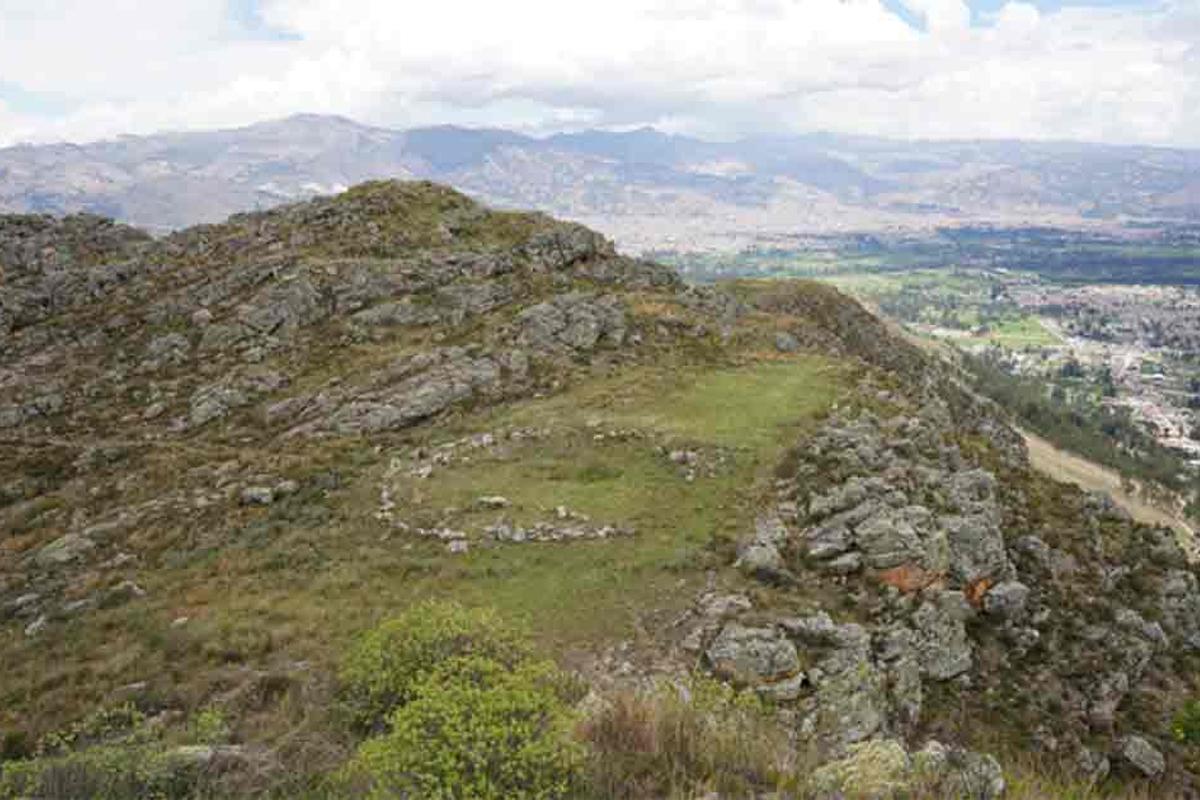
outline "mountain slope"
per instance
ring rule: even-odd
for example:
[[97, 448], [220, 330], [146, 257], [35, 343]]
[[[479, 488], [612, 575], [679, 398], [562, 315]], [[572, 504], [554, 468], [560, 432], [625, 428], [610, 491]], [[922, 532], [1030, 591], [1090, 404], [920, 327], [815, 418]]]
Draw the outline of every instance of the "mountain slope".
[[[951, 368], [896, 337], [857, 304], [823, 285], [787, 282], [687, 288], [669, 268], [617, 255], [610, 242], [585, 228], [539, 215], [491, 211], [440, 185], [386, 182], [153, 240], [98, 218], [0, 217], [0, 435], [7, 457], [0, 462], [0, 725], [13, 772], [39, 769], [33, 742], [96, 709], [134, 703], [166, 746], [189, 742], [215, 708], [221, 716], [222, 791], [296, 794], [342, 764], [360, 735], [338, 716], [336, 665], [356, 632], [432, 596], [529, 619], [541, 649], [583, 677], [597, 701], [699, 668], [766, 698], [796, 751], [833, 764], [877, 751], [935, 754], [948, 782], [994, 797], [1000, 769], [978, 749], [1008, 760], [1031, 749], [1085, 781], [1107, 773], [1165, 796], [1194, 792], [1194, 746], [1171, 739], [1171, 721], [1195, 691], [1200, 584], [1171, 533], [1133, 523], [1104, 499], [1036, 476], [1002, 411], [970, 394]], [[83, 754], [104, 732], [66, 740]]]
[[1200, 152], [1159, 148], [1023, 142], [901, 142], [837, 135], [756, 138], [719, 144], [645, 129], [622, 133], [590, 131], [540, 139], [504, 131], [444, 127], [397, 131], [359, 125], [344, 118], [302, 115], [234, 130], [135, 137], [84, 145], [22, 146], [0, 150], [0, 210], [15, 212], [96, 212], [158, 231], [223, 219], [226, 215], [340, 190], [367, 179], [422, 178], [448, 183], [487, 202], [514, 207], [533, 207], [595, 225], [632, 250], [665, 246], [728, 247], [777, 236], [840, 231], [917, 230], [960, 224], [1099, 226], [1117, 228], [1129, 221], [1196, 220]]

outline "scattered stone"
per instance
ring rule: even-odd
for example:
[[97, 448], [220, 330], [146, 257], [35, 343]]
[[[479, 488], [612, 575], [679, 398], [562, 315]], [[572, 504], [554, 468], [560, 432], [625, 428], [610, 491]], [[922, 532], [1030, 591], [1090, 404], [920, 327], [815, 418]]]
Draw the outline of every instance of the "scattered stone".
[[33, 559], [39, 566], [48, 568], [85, 560], [96, 547], [95, 543], [85, 536], [78, 534], [66, 534], [40, 549]]
[[776, 334], [775, 339], [775, 347], [779, 352], [786, 353], [793, 353], [800, 349], [800, 345], [799, 340], [791, 334], [786, 332], [781, 332]]
[[636, 529], [627, 526], [593, 525], [577, 523], [564, 525], [541, 522], [528, 527], [514, 525], [504, 520], [486, 528], [484, 533], [499, 542], [512, 543], [543, 542], [560, 542], [628, 537], [636, 534]]
[[772, 544], [754, 542], [744, 548], [735, 565], [739, 569], [749, 575], [771, 582], [778, 582], [786, 573], [783, 559], [777, 548]]
[[100, 601], [100, 606], [104, 608], [110, 608], [121, 605], [145, 596], [147, 592], [133, 581], [126, 580], [121, 582], [104, 593]]
[[511, 504], [507, 497], [500, 496], [485, 496], [478, 498], [475, 502], [476, 506], [483, 509], [494, 510], [498, 510], [508, 508]]
[[1165, 760], [1161, 752], [1146, 739], [1140, 736], [1132, 735], [1120, 740], [1118, 747], [1118, 753], [1121, 758], [1144, 777], [1153, 779], [1162, 775], [1166, 767]]
[[24, 628], [24, 634], [28, 637], [35, 637], [45, 630], [49, 621], [47, 615], [41, 615]]
[[240, 500], [242, 505], [251, 506], [264, 506], [271, 505], [275, 500], [275, 493], [272, 488], [264, 486], [251, 486], [243, 489], [240, 494]]

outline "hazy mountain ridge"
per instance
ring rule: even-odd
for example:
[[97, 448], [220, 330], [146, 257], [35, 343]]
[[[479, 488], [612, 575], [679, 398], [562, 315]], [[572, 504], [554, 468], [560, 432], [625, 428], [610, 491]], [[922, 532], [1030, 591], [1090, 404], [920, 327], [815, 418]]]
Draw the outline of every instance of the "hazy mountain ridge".
[[828, 134], [710, 142], [644, 129], [621, 133], [594, 131], [537, 138], [507, 131], [445, 127], [398, 131], [360, 125], [344, 118], [303, 115], [233, 130], [132, 137], [85, 145], [21, 146], [0, 150], [0, 210], [24, 213], [90, 211], [158, 231], [222, 219], [229, 214], [337, 191], [367, 179], [419, 178], [443, 181], [495, 205], [536, 208], [593, 224], [632, 251], [660, 246], [729, 247], [776, 235], [894, 229], [922, 230], [948, 224], [1118, 226], [1130, 220], [1156, 222], [1200, 219], [1200, 151], [1062, 143], [1008, 142], [904, 142]]

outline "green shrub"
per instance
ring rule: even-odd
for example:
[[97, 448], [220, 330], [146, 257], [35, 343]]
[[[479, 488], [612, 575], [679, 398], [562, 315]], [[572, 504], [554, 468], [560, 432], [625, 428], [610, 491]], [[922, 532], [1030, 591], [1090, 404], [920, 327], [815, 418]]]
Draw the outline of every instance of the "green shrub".
[[370, 798], [423, 798], [427, 800], [550, 800], [567, 796], [576, 782], [583, 759], [582, 747], [571, 738], [571, 713], [560, 692], [562, 680], [553, 664], [526, 662], [514, 668], [491, 658], [475, 655], [449, 659], [408, 690], [411, 699], [390, 714], [390, 732], [362, 744], [347, 771], [347, 780]]
[[90, 747], [80, 751], [6, 763], [0, 766], [0, 800], [35, 798], [42, 800], [78, 800], [83, 797], [98, 800], [126, 800], [130, 798], [191, 798], [199, 796], [205, 775], [195, 765], [158, 746], [122, 743]]
[[1193, 699], [1188, 701], [1177, 711], [1172, 722], [1171, 730], [1173, 738], [1181, 744], [1195, 744], [1200, 743], [1200, 700]]
[[[130, 798], [196, 798], [211, 793], [217, 774], [212, 765], [185, 747], [173, 747], [162, 729], [150, 724], [132, 704], [102, 709], [61, 730], [45, 735], [39, 742], [31, 758], [0, 763], [0, 800], [35, 798], [43, 800], [94, 798], [101, 800], [126, 800]], [[189, 739], [200, 744], [213, 744], [228, 737], [229, 727], [220, 711], [210, 708], [196, 715], [188, 724]]]
[[231, 734], [231, 727], [223, 712], [217, 708], [210, 706], [201, 710], [188, 721], [188, 738], [194, 743], [200, 745], [212, 745], [221, 744], [227, 741]]
[[378, 731], [384, 729], [389, 715], [397, 708], [415, 699], [417, 686], [447, 660], [467, 656], [479, 656], [512, 668], [529, 657], [530, 651], [523, 637], [515, 629], [502, 623], [494, 612], [486, 609], [467, 609], [455, 603], [425, 602], [367, 632], [355, 644], [343, 665], [340, 676], [356, 723], [365, 729]]
[[120, 742], [126, 744], [146, 742], [149, 733], [144, 716], [131, 702], [120, 706], [100, 709], [61, 730], [50, 732], [39, 740], [36, 751], [37, 756], [50, 756], [85, 748], [95, 744]]

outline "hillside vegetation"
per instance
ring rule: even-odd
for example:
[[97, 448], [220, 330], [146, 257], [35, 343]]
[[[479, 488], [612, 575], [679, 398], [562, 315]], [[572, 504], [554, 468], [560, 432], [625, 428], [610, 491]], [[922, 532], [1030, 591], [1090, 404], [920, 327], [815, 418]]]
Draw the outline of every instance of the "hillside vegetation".
[[433, 183], [371, 183], [338, 195], [154, 239], [98, 218], [0, 217], [0, 736], [0, 797], [888, 797], [1186, 796], [1196, 788], [1195, 653], [1200, 647], [1200, 583], [1170, 532], [1134, 523], [1107, 500], [1036, 476], [1003, 410], [973, 395], [952, 368], [911, 346], [834, 288], [800, 281], [686, 287], [668, 267], [620, 256], [599, 234], [539, 215], [496, 213]]

